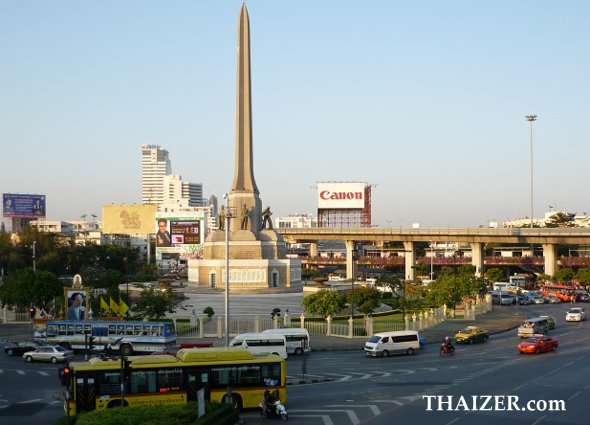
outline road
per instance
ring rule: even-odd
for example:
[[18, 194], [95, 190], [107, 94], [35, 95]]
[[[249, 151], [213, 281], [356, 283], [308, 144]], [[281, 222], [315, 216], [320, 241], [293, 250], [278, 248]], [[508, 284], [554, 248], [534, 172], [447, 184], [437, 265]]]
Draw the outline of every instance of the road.
[[[520, 306], [533, 314], [548, 313], [557, 318], [557, 328], [549, 333], [561, 343], [557, 352], [537, 355], [519, 355], [515, 349], [520, 340], [513, 331], [492, 337], [488, 343], [469, 346], [459, 346], [454, 357], [440, 357], [436, 346], [429, 346], [418, 355], [383, 358], [369, 358], [357, 351], [312, 353], [308, 360], [308, 372], [318, 378], [330, 378], [332, 382], [289, 386], [287, 407], [290, 423], [310, 425], [407, 424], [495, 424], [501, 421], [506, 424], [587, 424], [586, 401], [590, 393], [590, 323], [566, 323], [564, 318], [568, 305]], [[514, 410], [463, 411], [437, 411], [437, 399], [432, 399], [432, 411], [427, 411], [427, 395], [441, 395], [446, 402], [453, 395], [454, 407], [462, 395], [472, 405], [472, 396], [501, 396], [498, 400], [504, 400], [504, 409], [510, 407]], [[563, 400], [566, 412], [533, 411], [516, 411], [506, 396], [517, 396], [519, 408], [532, 400]], [[288, 361], [288, 373], [293, 381], [299, 378], [301, 371], [301, 359], [291, 357]], [[247, 424], [261, 424], [267, 422], [258, 417], [258, 411], [249, 411], [242, 415]], [[485, 399], [480, 397], [477, 402], [481, 405]]]
[[[557, 328], [549, 333], [558, 339], [560, 345], [557, 352], [537, 355], [519, 355], [515, 349], [520, 340], [514, 331], [492, 336], [488, 343], [457, 347], [456, 356], [441, 358], [438, 354], [438, 346], [430, 345], [418, 355], [383, 358], [366, 357], [361, 351], [312, 352], [308, 357], [308, 373], [319, 379], [332, 380], [324, 383], [289, 386], [286, 405], [290, 423], [310, 425], [409, 424], [440, 424], [444, 425], [483, 424], [527, 424], [531, 425], [560, 424], [587, 424], [586, 401], [590, 395], [590, 323], [565, 323], [564, 316], [569, 305], [520, 306], [534, 315], [549, 313], [557, 319]], [[21, 358], [11, 358], [1, 354], [0, 359], [0, 423], [15, 424], [52, 424], [63, 412], [59, 399], [62, 389], [57, 378], [58, 365], [40, 363], [26, 364]], [[561, 412], [500, 410], [476, 411], [427, 411], [427, 401], [423, 397], [430, 395], [453, 396], [456, 404], [462, 395], [472, 404], [472, 396], [489, 396], [517, 396], [520, 407], [532, 400], [563, 400], [566, 410]], [[298, 381], [301, 373], [301, 358], [292, 356], [287, 361], [289, 381]], [[269, 423], [270, 419], [261, 419], [255, 409], [240, 414], [248, 425]], [[504, 407], [508, 407], [508, 399], [504, 398]]]

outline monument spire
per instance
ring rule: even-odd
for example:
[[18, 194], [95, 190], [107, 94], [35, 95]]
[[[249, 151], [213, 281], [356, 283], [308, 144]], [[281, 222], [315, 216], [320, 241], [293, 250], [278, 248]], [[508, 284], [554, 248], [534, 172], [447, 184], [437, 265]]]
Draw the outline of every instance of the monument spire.
[[259, 193], [254, 177], [253, 168], [253, 151], [252, 128], [251, 97], [250, 37], [249, 18], [247, 9], [245, 4], [242, 4], [238, 28], [238, 54], [237, 77], [237, 100], [236, 123], [236, 142], [235, 173], [233, 183], [231, 188], [231, 192], [246, 192], [253, 193], [258, 195]]

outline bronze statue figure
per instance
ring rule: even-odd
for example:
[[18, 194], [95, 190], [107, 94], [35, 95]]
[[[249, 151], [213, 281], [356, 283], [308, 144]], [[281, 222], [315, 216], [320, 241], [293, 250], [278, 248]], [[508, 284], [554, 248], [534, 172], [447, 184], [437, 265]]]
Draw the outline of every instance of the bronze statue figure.
[[241, 218], [241, 230], [247, 230], [248, 228], [249, 214], [250, 212], [248, 208], [244, 203], [242, 207]]
[[220, 209], [220, 211], [218, 215], [218, 229], [221, 230], [225, 230], [225, 226], [226, 214], [225, 207], [222, 205]]
[[272, 214], [269, 206], [267, 206], [264, 210], [262, 214], [263, 221], [262, 222], [262, 229], [266, 229], [267, 224], [268, 225], [268, 229], [273, 230], [273, 226], [271, 218], [270, 218]]

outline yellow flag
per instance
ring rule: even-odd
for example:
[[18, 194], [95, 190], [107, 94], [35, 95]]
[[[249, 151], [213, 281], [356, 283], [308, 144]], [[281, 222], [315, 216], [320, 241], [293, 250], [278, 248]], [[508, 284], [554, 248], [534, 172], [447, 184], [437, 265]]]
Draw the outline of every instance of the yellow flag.
[[100, 298], [100, 305], [101, 309], [105, 310], [107, 313], [110, 312], [110, 308], [108, 304], [106, 303], [102, 297], [101, 295]]
[[113, 313], [118, 313], [119, 311], [119, 307], [117, 303], [110, 297], [110, 311]]
[[124, 316], [127, 312], [129, 309], [125, 302], [120, 298], [119, 307], [119, 314], [122, 316]]

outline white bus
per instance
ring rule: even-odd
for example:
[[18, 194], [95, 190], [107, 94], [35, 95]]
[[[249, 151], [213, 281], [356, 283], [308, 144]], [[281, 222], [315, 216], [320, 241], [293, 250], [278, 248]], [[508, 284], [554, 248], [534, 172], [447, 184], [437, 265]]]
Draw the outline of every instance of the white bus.
[[269, 353], [277, 355], [284, 359], [287, 359], [287, 347], [285, 335], [260, 332], [258, 333], [245, 333], [237, 335], [230, 343], [230, 347], [242, 347], [254, 354], [267, 354]]
[[305, 352], [311, 352], [310, 339], [308, 330], [304, 328], [282, 328], [280, 329], [269, 329], [264, 331], [264, 333], [272, 333], [285, 335], [287, 347], [287, 353], [290, 354], [301, 355]]

